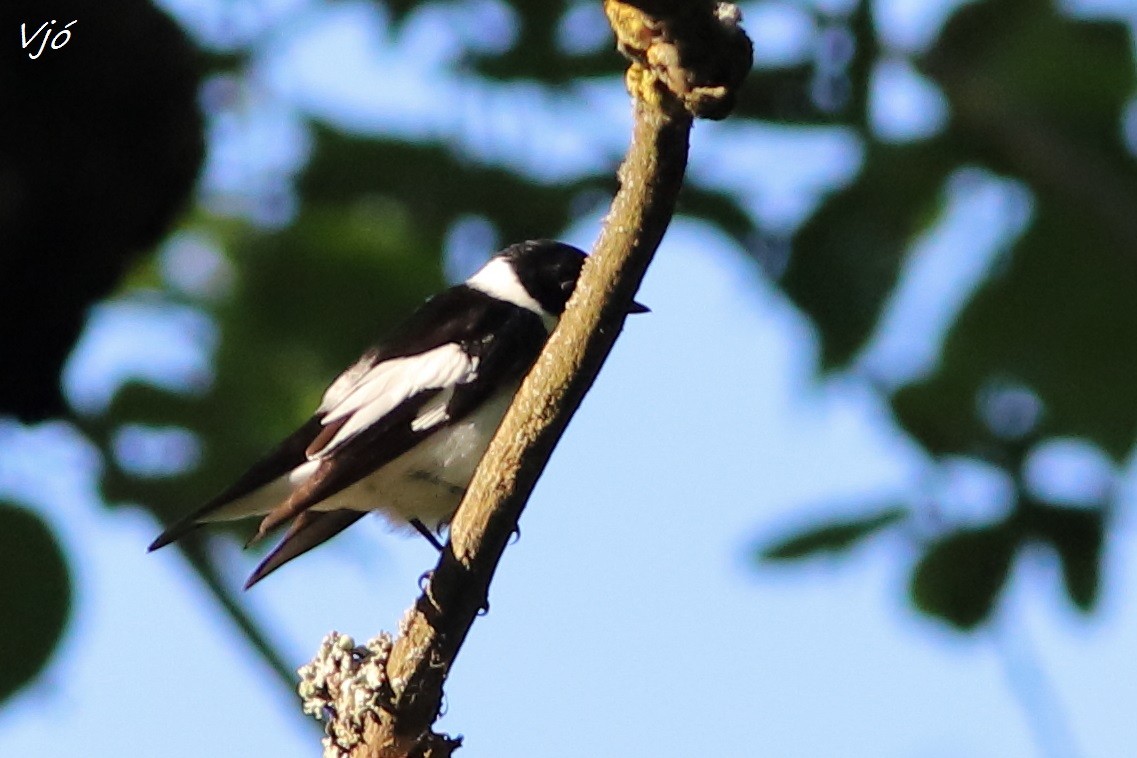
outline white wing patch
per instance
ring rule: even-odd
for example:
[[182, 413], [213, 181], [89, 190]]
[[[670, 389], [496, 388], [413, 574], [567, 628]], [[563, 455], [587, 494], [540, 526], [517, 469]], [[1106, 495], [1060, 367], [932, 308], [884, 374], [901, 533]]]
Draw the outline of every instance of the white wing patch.
[[449, 419], [447, 408], [454, 394], [454, 387], [451, 386], [424, 404], [416, 417], [412, 422], [411, 427], [413, 431], [420, 431], [428, 429]]
[[344, 400], [371, 368], [374, 363], [374, 351], [368, 351], [363, 357], [337, 377], [325, 392], [320, 405], [315, 413], [326, 413]]
[[478, 360], [469, 356], [458, 344], [450, 343], [417, 355], [383, 361], [361, 374], [358, 362], [328, 388], [320, 407], [327, 413], [321, 421], [324, 426], [346, 419], [345, 423], [322, 449], [311, 454], [309, 458], [323, 458], [344, 442], [380, 420], [406, 400], [426, 390], [435, 389], [446, 390], [424, 405], [411, 425], [416, 432], [447, 421], [446, 407], [456, 386], [476, 379]]

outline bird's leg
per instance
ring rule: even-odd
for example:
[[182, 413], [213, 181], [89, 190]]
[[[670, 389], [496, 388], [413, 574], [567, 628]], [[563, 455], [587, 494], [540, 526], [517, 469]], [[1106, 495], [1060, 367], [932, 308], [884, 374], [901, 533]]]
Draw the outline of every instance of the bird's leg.
[[441, 553], [444, 548], [442, 544], [438, 539], [425, 525], [422, 521], [417, 518], [412, 518], [409, 523], [432, 545]]
[[442, 613], [442, 609], [439, 603], [434, 596], [432, 586], [432, 581], [434, 574], [434, 570], [428, 570], [419, 577], [418, 585], [431, 610], [436, 614]]

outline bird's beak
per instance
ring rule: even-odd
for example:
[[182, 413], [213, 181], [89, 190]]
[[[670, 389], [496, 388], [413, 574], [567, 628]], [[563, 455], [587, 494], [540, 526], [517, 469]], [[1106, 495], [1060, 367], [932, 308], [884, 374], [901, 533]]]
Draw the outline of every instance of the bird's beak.
[[627, 310], [628, 314], [639, 314], [652, 312], [650, 308], [634, 300]]

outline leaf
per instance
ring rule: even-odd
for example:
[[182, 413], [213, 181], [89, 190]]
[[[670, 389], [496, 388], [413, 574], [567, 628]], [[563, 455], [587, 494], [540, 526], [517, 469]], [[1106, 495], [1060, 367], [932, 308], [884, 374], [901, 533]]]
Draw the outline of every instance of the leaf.
[[906, 516], [906, 510], [898, 507], [888, 509], [876, 514], [853, 519], [833, 521], [817, 527], [813, 527], [784, 538], [760, 549], [758, 553], [759, 560], [770, 561], [796, 560], [813, 556], [820, 553], [837, 553], [846, 551], [870, 536], [898, 522]]
[[757, 230], [754, 220], [740, 205], [738, 199], [726, 193], [702, 188], [689, 182], [685, 185], [675, 211], [684, 216], [700, 218], [713, 224], [729, 235], [744, 249], [751, 248]]
[[735, 116], [801, 125], [805, 123], [820, 123], [829, 124], [833, 122], [832, 115], [820, 111], [810, 96], [810, 86], [817, 74], [814, 64], [797, 64], [789, 67], [765, 69], [758, 68], [752, 71], [743, 82], [736, 105]]
[[868, 340], [895, 285], [912, 241], [936, 218], [942, 204], [940, 188], [961, 157], [945, 141], [899, 145], [869, 144], [863, 171], [851, 185], [832, 196], [803, 227], [793, 241], [793, 253], [781, 285], [799, 307], [811, 317], [820, 332], [823, 369], [844, 367]]
[[[966, 5], [951, 17], [936, 44], [918, 64], [944, 87], [962, 112], [976, 105], [990, 106], [982, 100], [988, 96], [1000, 101], [999, 110], [1005, 116], [1039, 120], [1052, 125], [1076, 141], [1099, 145], [1114, 142], [1120, 131], [1117, 117], [1132, 94], [1135, 80], [1129, 31], [1125, 25], [1114, 21], [1090, 21], [1070, 18], [1047, 0], [987, 0]], [[992, 154], [992, 168], [999, 171], [1014, 171]]]
[[990, 382], [1006, 380], [1027, 386], [1041, 398], [1044, 410], [1038, 434], [1090, 438], [1116, 459], [1122, 459], [1133, 444], [1137, 421], [1137, 309], [1133, 308], [1133, 293], [1137, 291], [1137, 258], [1131, 249], [1077, 209], [1048, 196], [1038, 199], [1035, 222], [1014, 247], [1010, 261], [975, 294], [949, 333], [937, 374], [898, 392], [892, 403], [901, 424], [934, 454], [972, 452], [992, 437], [977, 413], [979, 392]]
[[[475, 71], [488, 79], [538, 81], [555, 84], [566, 83], [588, 77], [621, 75], [628, 62], [616, 50], [614, 38], [607, 32], [607, 43], [600, 45], [596, 51], [585, 54], [565, 53], [558, 41], [558, 27], [563, 14], [570, 3], [545, 0], [510, 0], [517, 23], [517, 37], [507, 51], [488, 53], [480, 52], [466, 54]], [[601, 13], [597, 13], [598, 20], [608, 29]]]
[[952, 101], [954, 137], [987, 166], [1025, 181], [1036, 197], [1032, 225], [1013, 247], [1009, 259], [975, 294], [948, 335], [937, 374], [896, 394], [893, 405], [900, 423], [934, 454], [974, 452], [992, 438], [975, 411], [979, 394], [991, 381], [1024, 385], [1040, 397], [1045, 411], [1037, 433], [1091, 438], [1118, 461], [1126, 456], [1137, 432], [1137, 405], [1131, 389], [1137, 382], [1137, 311], [1131, 306], [1137, 283], [1137, 227], [1131, 210], [1137, 206], [1137, 168], [1121, 138], [1120, 113], [1134, 86], [1133, 56], [1126, 28], [1116, 23], [1090, 23], [1069, 19], [1041, 0], [990, 0], [959, 10], [921, 64]]
[[443, 145], [354, 137], [327, 127], [316, 127], [316, 149], [299, 182], [299, 192], [307, 205], [329, 205], [358, 204], [368, 198], [400, 203], [424, 242], [440, 248], [453, 221], [469, 213], [485, 216], [498, 228], [505, 243], [556, 235], [569, 224], [572, 201], [587, 189], [606, 188], [608, 177], [569, 183], [541, 184], [501, 168], [489, 167], [465, 160]]
[[1007, 580], [1013, 555], [1021, 539], [1022, 533], [1011, 521], [996, 526], [958, 531], [933, 542], [916, 566], [910, 584], [910, 593], [915, 606], [924, 613], [944, 620], [962, 630], [973, 629], [990, 615], [999, 592]]
[[71, 586], [68, 568], [60, 545], [45, 522], [32, 511], [0, 501], [0, 603], [6, 622], [0, 625], [0, 701], [7, 699], [32, 680], [46, 666], [63, 635], [71, 608]]
[[1101, 564], [1105, 525], [1105, 513], [1100, 509], [1073, 508], [1032, 503], [1025, 511], [1027, 522], [1037, 536], [1053, 545], [1060, 559], [1066, 591], [1072, 603], [1079, 610], [1086, 613], [1093, 611], [1099, 596], [1101, 575]]

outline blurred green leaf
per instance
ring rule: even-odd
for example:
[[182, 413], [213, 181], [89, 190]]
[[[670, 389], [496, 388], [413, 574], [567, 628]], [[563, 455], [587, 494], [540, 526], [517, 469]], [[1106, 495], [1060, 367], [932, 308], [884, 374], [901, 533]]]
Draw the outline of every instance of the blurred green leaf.
[[1137, 401], [1131, 391], [1137, 379], [1137, 311], [1131, 305], [1137, 281], [1137, 218], [1137, 166], [1122, 139], [1120, 115], [1137, 82], [1128, 30], [1118, 23], [1093, 23], [1070, 19], [1042, 0], [990, 0], [965, 7], [952, 17], [937, 44], [920, 64], [942, 86], [952, 105], [954, 138], [987, 166], [1024, 181], [1036, 196], [1032, 222], [1005, 261], [972, 299], [948, 335], [937, 373], [897, 393], [892, 402], [899, 422], [934, 455], [976, 451], [991, 443], [992, 434], [977, 412], [979, 396], [993, 381], [1021, 384], [1038, 395], [1045, 409], [1037, 433], [1091, 438], [1118, 461], [1127, 455], [1137, 434]]
[[1024, 511], [1027, 523], [1036, 536], [1053, 545], [1061, 562], [1063, 577], [1067, 593], [1073, 605], [1081, 611], [1088, 613], [1094, 609], [1100, 592], [1102, 555], [1105, 527], [1105, 514], [1101, 509], [1071, 508], [1031, 502]]
[[684, 188], [676, 209], [678, 214], [704, 219], [715, 225], [731, 236], [745, 250], [753, 244], [753, 235], [758, 231], [754, 220], [739, 204], [736, 198], [725, 193], [703, 189], [689, 182]]
[[[558, 42], [560, 22], [569, 8], [583, 4], [582, 0], [510, 0], [506, 5], [515, 24], [513, 42], [503, 49], [489, 50], [467, 50], [458, 65], [463, 68], [470, 68], [487, 79], [563, 84], [585, 77], [622, 74], [627, 61], [616, 51], [611, 33], [607, 32], [608, 42], [594, 52], [572, 53], [565, 51]], [[424, 8], [449, 4], [422, 2], [418, 0], [384, 0], [380, 4], [393, 15], [396, 25], [400, 25]], [[600, 4], [595, 3], [596, 19], [608, 29]]]
[[780, 284], [799, 307], [809, 315], [821, 332], [823, 370], [844, 367], [871, 336], [887, 299], [894, 288], [912, 240], [935, 220], [941, 208], [941, 186], [961, 157], [951, 145], [939, 140], [906, 145], [868, 144], [863, 171], [851, 185], [835, 194], [810, 218], [794, 239], [793, 255]]
[[813, 64], [799, 64], [784, 68], [754, 69], [742, 84], [736, 104], [735, 116], [795, 124], [834, 123], [832, 115], [820, 111], [810, 97], [810, 87], [816, 74]]
[[[976, 406], [978, 388], [966, 385], [950, 372], [941, 371], [929, 379], [901, 388], [890, 399], [899, 424], [930, 453], [937, 456], [960, 452], [974, 453], [979, 441], [987, 439], [987, 431], [982, 427]], [[956, 413], [943, 413], [948, 407]]]
[[[511, 0], [510, 4], [519, 23], [517, 37], [508, 50], [498, 53], [481, 53], [470, 56], [470, 61], [478, 73], [490, 79], [536, 81], [552, 84], [567, 83], [581, 78], [605, 75], [622, 75], [627, 61], [617, 52], [613, 35], [607, 31], [608, 43], [601, 46], [594, 52], [579, 54], [565, 52], [558, 43], [558, 28], [565, 11], [574, 4], [563, 0]], [[596, 6], [598, 20], [607, 28], [607, 23], [599, 3]]]
[[366, 202], [370, 200], [401, 204], [424, 243], [440, 248], [453, 221], [466, 214], [486, 216], [497, 228], [506, 244], [527, 239], [556, 236], [570, 221], [572, 201], [583, 192], [607, 188], [608, 178], [576, 182], [540, 184], [502, 168], [490, 167], [464, 159], [445, 146], [356, 137], [325, 127], [316, 127], [316, 149], [298, 184], [303, 201], [317, 205]]
[[[969, 4], [953, 14], [937, 41], [918, 64], [946, 89], [955, 109], [965, 123], [974, 117], [976, 109], [996, 114], [1005, 125], [1026, 121], [1042, 122], [1066, 135], [1071, 142], [1097, 145], [1115, 142], [1119, 135], [1118, 118], [1134, 88], [1135, 72], [1132, 63], [1132, 46], [1129, 31], [1122, 23], [1069, 18], [1048, 0], [987, 0]], [[1006, 159], [1006, 146], [984, 154], [985, 163], [998, 172], [1015, 173], [1017, 167]], [[968, 136], [972, 144], [983, 145], [988, 141], [980, 131], [972, 131]]]
[[792, 534], [759, 549], [758, 558], [764, 561], [782, 561], [806, 558], [822, 553], [839, 553], [850, 549], [868, 537], [902, 520], [906, 515], [906, 509], [895, 507], [876, 514], [845, 520], [836, 520]]
[[0, 501], [0, 604], [5, 620], [0, 626], [0, 701], [7, 699], [36, 676], [46, 665], [61, 640], [70, 614], [72, 590], [68, 568], [61, 546], [43, 520], [32, 511]]
[[916, 607], [924, 613], [944, 620], [962, 630], [972, 629], [989, 617], [999, 592], [1007, 580], [1013, 556], [1022, 538], [1022, 532], [1010, 521], [995, 526], [957, 531], [933, 542], [916, 565], [910, 584], [911, 597]]
[[1034, 223], [1014, 247], [1010, 260], [973, 298], [949, 333], [936, 374], [895, 394], [894, 408], [903, 426], [934, 454], [972, 451], [992, 436], [978, 414], [978, 395], [988, 382], [1008, 380], [1027, 386], [1043, 400], [1044, 412], [1038, 434], [1090, 438], [1117, 459], [1122, 459], [1133, 444], [1137, 423], [1137, 310], [1132, 305], [1137, 286], [1137, 255], [1077, 210], [1045, 196], [1038, 201]]

